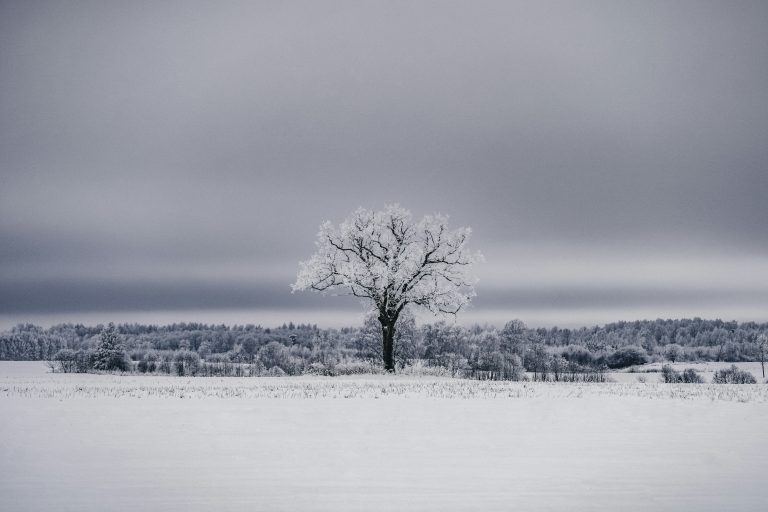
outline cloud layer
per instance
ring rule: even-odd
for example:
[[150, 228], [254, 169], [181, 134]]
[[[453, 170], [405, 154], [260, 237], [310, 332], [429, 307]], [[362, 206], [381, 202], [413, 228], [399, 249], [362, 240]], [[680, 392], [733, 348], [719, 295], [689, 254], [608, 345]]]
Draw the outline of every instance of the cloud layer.
[[628, 317], [686, 311], [766, 320], [768, 220], [768, 65], [768, 10], [764, 2], [474, 2], [206, 2], [3, 3], [0, 12], [0, 314], [19, 321], [30, 315], [108, 311], [278, 309], [302, 315], [324, 306], [352, 312], [357, 303], [289, 294], [297, 262], [311, 255], [316, 228], [323, 219], [338, 221], [358, 206], [374, 207], [397, 201], [419, 214], [449, 212], [454, 223], [474, 227], [474, 245], [486, 253], [473, 319], [509, 310], [511, 316], [557, 319], [557, 311], [586, 311], [578, 321], [601, 321], [609, 310]]

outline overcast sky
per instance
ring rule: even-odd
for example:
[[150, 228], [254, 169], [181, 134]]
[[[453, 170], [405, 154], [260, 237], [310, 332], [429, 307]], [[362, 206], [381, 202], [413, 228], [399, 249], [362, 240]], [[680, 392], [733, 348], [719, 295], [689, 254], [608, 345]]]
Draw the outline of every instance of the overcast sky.
[[762, 1], [446, 2], [391, 1], [267, 2], [96, 2], [0, 2], [0, 329], [20, 321], [206, 321], [271, 324], [288, 320], [339, 326], [359, 322], [360, 306], [352, 300], [289, 293], [299, 260], [308, 258], [321, 220], [339, 221], [360, 205], [374, 209], [397, 201], [418, 216], [437, 211], [450, 214], [452, 224], [473, 227], [472, 246], [485, 254], [474, 307], [458, 320], [499, 322], [518, 317], [530, 325], [587, 325], [611, 320], [686, 316], [767, 321], [768, 309], [768, 3]]

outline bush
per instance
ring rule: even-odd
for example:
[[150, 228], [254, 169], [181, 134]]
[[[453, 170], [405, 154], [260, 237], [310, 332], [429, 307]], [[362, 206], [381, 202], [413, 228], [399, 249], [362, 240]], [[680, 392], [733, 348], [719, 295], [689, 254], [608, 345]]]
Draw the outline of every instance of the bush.
[[694, 369], [690, 368], [686, 369], [681, 373], [675, 370], [669, 365], [664, 365], [662, 368], [661, 374], [663, 382], [668, 383], [682, 383], [697, 384], [704, 383], [704, 380]]
[[661, 372], [661, 378], [664, 383], [678, 383], [682, 382], [682, 377], [680, 373], [675, 370], [669, 365], [663, 365]]
[[278, 366], [273, 366], [266, 372], [265, 376], [272, 377], [281, 377], [286, 376], [286, 372], [281, 368]]
[[53, 361], [57, 369], [63, 373], [85, 373], [93, 370], [93, 353], [88, 351], [82, 350], [74, 351], [70, 349], [62, 349], [53, 356]]
[[754, 376], [748, 372], [740, 369], [735, 365], [733, 365], [729, 368], [722, 369], [716, 372], [713, 378], [713, 383], [720, 384], [756, 384], [757, 382]]
[[682, 378], [682, 382], [685, 383], [699, 384], [704, 383], [704, 379], [692, 368], [687, 368], [689, 369], [684, 370], [681, 376]]
[[273, 367], [278, 366], [282, 368], [288, 365], [286, 363], [290, 355], [288, 348], [276, 341], [271, 341], [260, 349], [258, 353], [258, 360], [262, 362], [264, 366], [271, 369]]
[[563, 349], [561, 354], [564, 359], [571, 363], [575, 363], [581, 366], [596, 366], [596, 356], [591, 353], [587, 348], [577, 345], [569, 345]]
[[642, 365], [648, 363], [648, 356], [646, 352], [643, 348], [636, 346], [627, 346], [618, 349], [607, 358], [607, 363], [609, 367], [615, 369], [620, 368], [624, 368], [635, 365]]
[[70, 349], [62, 349], [55, 354], [53, 359], [56, 366], [62, 373], [72, 373], [76, 372], [78, 367], [77, 360], [77, 353]]

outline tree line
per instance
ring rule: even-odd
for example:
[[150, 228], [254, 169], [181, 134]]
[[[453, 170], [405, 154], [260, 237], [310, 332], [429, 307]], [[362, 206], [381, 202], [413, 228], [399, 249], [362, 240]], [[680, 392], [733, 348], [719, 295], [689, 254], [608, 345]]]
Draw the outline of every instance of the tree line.
[[[62, 371], [114, 370], [195, 375], [276, 375], [368, 373], [382, 367], [381, 330], [378, 318], [373, 314], [368, 316], [362, 326], [337, 329], [322, 329], [314, 325], [289, 323], [275, 328], [266, 328], [259, 325], [215, 325], [196, 323], [179, 323], [162, 326], [138, 324], [101, 325], [59, 324], [46, 329], [30, 324], [21, 324], [0, 335], [0, 360], [57, 360]], [[416, 364], [448, 375], [495, 379], [517, 379], [525, 372], [545, 380], [589, 379], [600, 380], [601, 371], [610, 368], [621, 368], [653, 361], [761, 361], [761, 336], [768, 334], [768, 323], [741, 323], [716, 320], [690, 319], [620, 322], [579, 329], [529, 328], [520, 320], [512, 320], [500, 329], [486, 325], [461, 326], [443, 321], [418, 326], [408, 310], [399, 319], [393, 346], [395, 364], [400, 371]]]

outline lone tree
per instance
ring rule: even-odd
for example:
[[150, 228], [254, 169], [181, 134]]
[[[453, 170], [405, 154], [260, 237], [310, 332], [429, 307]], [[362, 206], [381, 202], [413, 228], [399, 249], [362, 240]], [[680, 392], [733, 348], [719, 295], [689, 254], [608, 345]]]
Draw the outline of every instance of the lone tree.
[[414, 222], [409, 211], [395, 204], [386, 206], [382, 212], [360, 208], [336, 228], [329, 220], [321, 225], [316, 241], [317, 251], [309, 260], [301, 262], [296, 282], [292, 286], [292, 291], [307, 290], [359, 297], [372, 306], [381, 325], [382, 335], [382, 354], [385, 371], [395, 372], [394, 344], [396, 324], [403, 310], [409, 305], [424, 308], [436, 314], [456, 314], [474, 298], [473, 280], [468, 274], [469, 268], [482, 257], [479, 253], [471, 253], [465, 248], [471, 232], [469, 228], [450, 230], [447, 225], [448, 217], [440, 214], [425, 216], [420, 222]]

